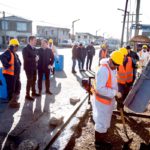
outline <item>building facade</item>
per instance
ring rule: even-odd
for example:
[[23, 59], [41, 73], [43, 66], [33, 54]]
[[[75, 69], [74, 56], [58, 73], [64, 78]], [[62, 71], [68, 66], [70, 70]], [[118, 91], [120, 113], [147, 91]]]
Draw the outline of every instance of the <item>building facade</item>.
[[70, 38], [70, 29], [66, 28], [53, 27], [49, 26], [37, 26], [37, 37], [41, 38], [45, 38], [47, 39], [51, 38], [53, 39], [55, 43], [59, 44], [60, 43], [64, 40], [69, 40]]
[[19, 40], [20, 44], [24, 44], [23, 45], [27, 43], [27, 39], [32, 33], [32, 21], [30, 20], [25, 19], [20, 17], [14, 16], [7, 16], [9, 17], [1, 18], [0, 19], [0, 43], [1, 45], [8, 44], [8, 41], [12, 38], [17, 38]]

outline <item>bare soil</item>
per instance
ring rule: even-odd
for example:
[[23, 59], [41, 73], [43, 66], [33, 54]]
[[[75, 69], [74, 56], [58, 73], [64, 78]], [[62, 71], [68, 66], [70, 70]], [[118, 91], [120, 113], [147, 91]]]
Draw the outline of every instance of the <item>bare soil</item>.
[[[127, 132], [128, 135], [131, 140], [132, 138], [132, 142], [124, 149], [131, 150], [150, 150], [150, 117], [149, 119], [134, 117], [125, 117]], [[93, 112], [89, 111], [86, 116], [84, 120], [79, 126], [78, 128], [75, 132], [72, 138], [68, 144], [66, 148], [66, 150], [95, 150], [94, 143], [94, 123], [92, 119], [92, 113]], [[108, 131], [108, 140], [112, 143], [113, 147], [113, 150], [122, 150], [125, 143], [128, 142], [128, 139], [124, 132], [122, 123], [121, 118], [119, 115], [113, 115], [111, 124], [111, 128]], [[141, 143], [144, 143], [149, 146], [139, 148], [141, 147]], [[150, 111], [147, 111], [146, 115], [150, 115]]]

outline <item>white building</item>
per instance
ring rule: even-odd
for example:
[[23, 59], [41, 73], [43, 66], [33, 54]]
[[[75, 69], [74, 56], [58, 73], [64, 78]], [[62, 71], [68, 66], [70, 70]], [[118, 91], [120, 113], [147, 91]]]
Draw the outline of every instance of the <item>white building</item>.
[[70, 29], [66, 28], [53, 27], [49, 26], [37, 26], [37, 37], [40, 37], [48, 39], [51, 38], [57, 43], [59, 44], [60, 43], [64, 40], [69, 40], [70, 38]]

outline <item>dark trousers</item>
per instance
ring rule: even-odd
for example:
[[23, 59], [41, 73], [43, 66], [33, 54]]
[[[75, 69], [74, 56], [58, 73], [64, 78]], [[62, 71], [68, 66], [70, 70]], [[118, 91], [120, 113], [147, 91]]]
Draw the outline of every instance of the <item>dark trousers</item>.
[[93, 58], [93, 56], [87, 56], [86, 69], [91, 69], [92, 62]]
[[72, 71], [75, 71], [76, 61], [76, 59], [74, 58], [72, 58], [72, 63], [73, 61], [72, 67]]
[[50, 74], [50, 70], [49, 69], [42, 71], [43, 70], [38, 70], [38, 88], [40, 93], [42, 90], [42, 81], [44, 73], [45, 75], [45, 79], [46, 77], [45, 82], [46, 91], [49, 91], [50, 86], [50, 82], [49, 78]]
[[82, 69], [84, 69], [85, 58], [82, 58], [81, 63], [82, 61]]
[[36, 82], [36, 78], [37, 74], [35, 69], [35, 71], [31, 71], [25, 70], [25, 71], [27, 78], [26, 91], [26, 95], [28, 95], [29, 97], [30, 93], [31, 88], [32, 89], [32, 93], [36, 93], [35, 86]]
[[19, 95], [20, 94], [21, 86], [20, 78], [20, 74], [15, 75], [15, 76], [4, 74], [5, 80], [6, 80], [7, 88], [8, 96], [8, 100], [11, 100], [15, 95]]
[[78, 60], [79, 71], [80, 70], [82, 70], [82, 62], [81, 58], [76, 59]]

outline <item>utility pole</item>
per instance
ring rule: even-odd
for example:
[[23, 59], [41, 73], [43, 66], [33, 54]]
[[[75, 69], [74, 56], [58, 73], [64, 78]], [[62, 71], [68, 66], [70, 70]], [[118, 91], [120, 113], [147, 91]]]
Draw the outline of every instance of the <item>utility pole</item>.
[[139, 19], [140, 5], [140, 0], [137, 0], [136, 14], [136, 24], [135, 35], [136, 37], [139, 33], [139, 25], [138, 27], [139, 23]]
[[124, 13], [123, 25], [122, 29], [121, 42], [121, 46], [120, 44], [121, 48], [123, 46], [124, 34], [125, 25], [126, 15], [128, 3], [128, 0], [126, 0], [126, 3]]
[[[130, 12], [128, 11], [125, 12], [128, 14], [127, 23], [127, 28], [126, 39], [126, 43], [128, 43], [129, 39], [129, 20]], [[119, 8], [117, 9], [124, 12], [125, 10]], [[123, 14], [123, 16], [124, 16], [124, 15]], [[125, 21], [125, 23], [126, 23], [126, 22]]]
[[3, 16], [3, 20], [4, 30], [4, 48], [6, 48], [6, 43], [7, 45], [6, 40], [6, 28], [5, 15], [5, 11], [2, 12]]

